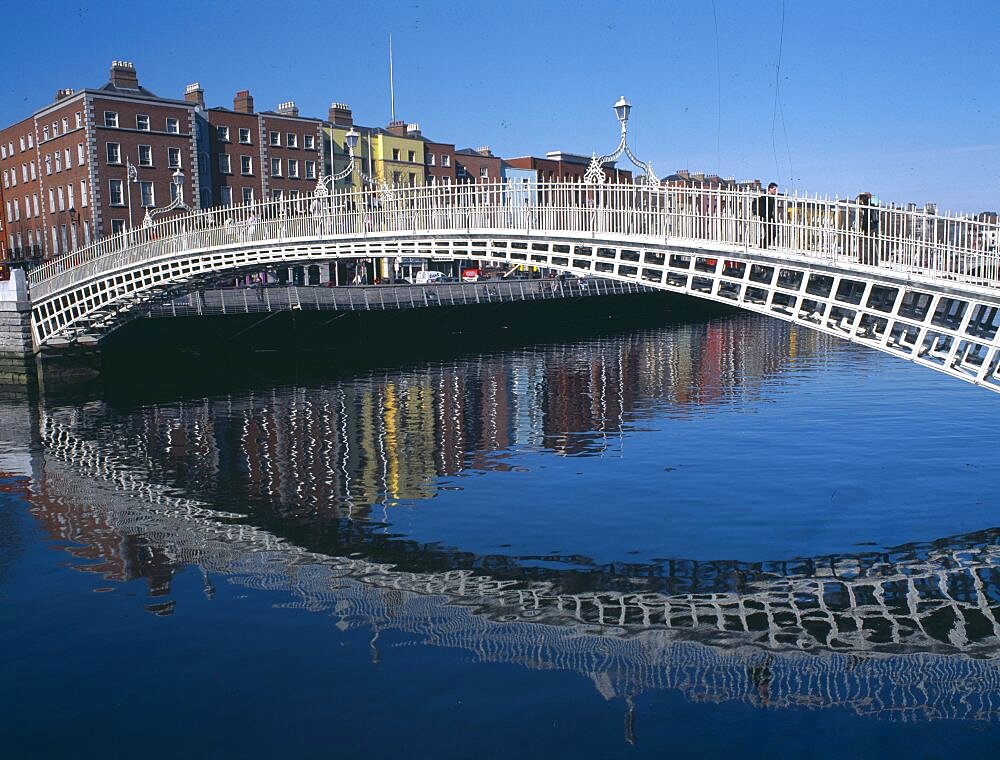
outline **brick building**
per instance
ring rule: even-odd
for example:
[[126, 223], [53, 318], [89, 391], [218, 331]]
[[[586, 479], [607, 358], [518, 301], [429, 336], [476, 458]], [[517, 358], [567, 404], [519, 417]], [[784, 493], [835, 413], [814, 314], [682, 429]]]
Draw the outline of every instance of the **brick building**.
[[455, 157], [458, 163], [457, 176], [459, 182], [467, 181], [478, 182], [496, 182], [502, 179], [502, 162], [500, 158], [493, 155], [489, 147], [481, 147], [477, 149], [468, 148], [455, 151]]
[[211, 173], [211, 205], [231, 205], [257, 200], [299, 197], [313, 191], [324, 159], [323, 142], [323, 121], [317, 118], [301, 117], [294, 102], [281, 103], [276, 111], [255, 112], [253, 97], [247, 89], [235, 94], [232, 109], [214, 107], [206, 110]]
[[[584, 156], [557, 151], [551, 151], [543, 158], [528, 156], [504, 159], [506, 164], [514, 168], [535, 171], [539, 182], [582, 182], [590, 163], [590, 158]], [[619, 169], [609, 163], [603, 167], [606, 178], [609, 182], [632, 182], [632, 171]]]
[[[184, 200], [193, 207], [199, 204], [200, 179], [195, 136], [195, 107], [188, 102], [159, 97], [140, 86], [133, 63], [115, 60], [111, 67], [109, 82], [97, 89], [59, 90], [53, 102], [27, 118], [0, 131], [0, 171], [3, 177], [6, 236], [10, 260], [31, 263], [66, 253], [100, 238], [142, 223], [144, 209], [168, 205], [173, 197], [172, 175], [179, 169], [184, 173]], [[128, 165], [136, 167], [133, 181], [129, 181]]]
[[425, 183], [430, 184], [454, 184], [457, 180], [457, 171], [456, 150], [454, 144], [434, 142], [424, 137], [425, 171]]

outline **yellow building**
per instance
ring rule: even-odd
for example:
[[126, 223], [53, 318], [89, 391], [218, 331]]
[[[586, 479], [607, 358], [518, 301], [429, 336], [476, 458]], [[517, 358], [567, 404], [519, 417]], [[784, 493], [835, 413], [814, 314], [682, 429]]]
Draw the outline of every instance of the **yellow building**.
[[336, 174], [346, 169], [349, 164], [349, 154], [346, 138], [347, 133], [353, 128], [361, 135], [355, 150], [355, 166], [352, 175], [336, 182], [337, 187], [365, 187], [366, 177], [378, 184], [384, 183], [390, 186], [420, 186], [424, 185], [425, 161], [424, 143], [420, 135], [419, 126], [399, 121], [390, 123], [387, 129], [354, 125], [351, 110], [343, 103], [333, 103], [330, 108], [328, 124], [324, 125], [325, 140], [327, 147], [327, 173]]

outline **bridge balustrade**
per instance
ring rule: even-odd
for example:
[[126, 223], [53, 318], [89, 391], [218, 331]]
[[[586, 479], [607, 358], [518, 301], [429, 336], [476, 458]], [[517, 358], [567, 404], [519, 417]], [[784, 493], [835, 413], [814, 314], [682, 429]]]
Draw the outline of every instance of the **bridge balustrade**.
[[[463, 232], [467, 231], [545, 233], [614, 238], [629, 237], [758, 248], [764, 240], [766, 222], [752, 212], [757, 192], [705, 187], [655, 187], [623, 184], [591, 185], [579, 183], [487, 183], [337, 191], [333, 194], [286, 199], [192, 212], [103, 239], [34, 269], [28, 274], [34, 301], [81, 280], [185, 251], [231, 248], [291, 239], [342, 238], [406, 233]], [[996, 252], [997, 225], [966, 218], [930, 215], [920, 211], [865, 206], [849, 201], [779, 195], [774, 230], [774, 246], [788, 254], [916, 272], [927, 276], [1000, 287], [1000, 258]], [[866, 214], [877, 220], [867, 230]]]

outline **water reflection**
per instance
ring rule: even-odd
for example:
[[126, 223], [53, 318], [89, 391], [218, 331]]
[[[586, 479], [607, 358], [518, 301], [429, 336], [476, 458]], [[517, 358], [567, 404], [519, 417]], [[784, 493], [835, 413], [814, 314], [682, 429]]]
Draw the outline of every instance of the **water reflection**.
[[584, 458], [605, 453], [651, 414], [702, 415], [755, 396], [763, 380], [813, 367], [828, 347], [824, 338], [735, 319], [703, 326], [507, 353], [346, 380], [328, 386], [279, 388], [121, 411], [97, 401], [82, 408], [49, 408], [38, 412], [39, 453], [30, 473], [29, 509], [52, 537], [69, 542], [83, 569], [115, 581], [146, 579], [150, 613], [175, 613], [171, 581], [185, 567], [199, 567], [208, 597], [218, 576], [245, 587], [285, 591], [295, 606], [334, 616], [339, 627], [372, 630], [371, 656], [378, 658], [380, 630], [392, 629], [418, 635], [425, 644], [467, 649], [479, 659], [580, 672], [606, 697], [630, 700], [646, 689], [677, 689], [693, 700], [737, 700], [770, 707], [848, 707], [860, 714], [905, 719], [1000, 719], [1000, 528], [883, 550], [762, 562], [665, 560], [597, 564], [584, 558], [487, 556], [395, 536], [385, 529], [391, 505], [435, 496], [439, 478], [471, 469], [485, 473], [510, 467], [510, 452], [525, 448]]

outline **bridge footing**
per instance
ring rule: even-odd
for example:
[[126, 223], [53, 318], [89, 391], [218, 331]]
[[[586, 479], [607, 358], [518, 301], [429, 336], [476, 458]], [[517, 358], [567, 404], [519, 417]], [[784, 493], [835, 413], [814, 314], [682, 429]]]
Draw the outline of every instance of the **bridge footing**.
[[0, 385], [16, 385], [32, 383], [35, 374], [35, 367], [33, 359], [33, 342], [30, 323], [31, 309], [25, 274], [21, 269], [14, 269], [9, 279], [0, 280]]

